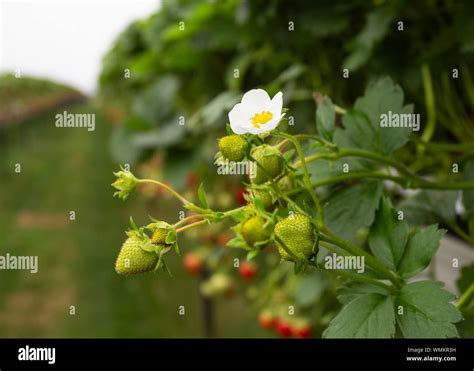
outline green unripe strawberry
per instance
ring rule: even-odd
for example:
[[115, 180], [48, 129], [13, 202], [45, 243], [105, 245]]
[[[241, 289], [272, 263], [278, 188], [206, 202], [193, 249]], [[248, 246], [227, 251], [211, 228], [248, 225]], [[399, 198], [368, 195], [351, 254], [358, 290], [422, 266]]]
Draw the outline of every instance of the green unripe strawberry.
[[261, 217], [257, 216], [252, 216], [243, 223], [241, 229], [241, 233], [244, 239], [249, 246], [253, 246], [255, 243], [267, 240], [269, 237], [269, 233], [264, 227], [265, 221]]
[[200, 290], [204, 297], [211, 297], [220, 295], [227, 296], [231, 296], [234, 290], [234, 283], [231, 277], [223, 273], [215, 273], [207, 280], [203, 282], [200, 286]]
[[[295, 256], [302, 260], [306, 260], [313, 255], [313, 246], [315, 241], [314, 230], [310, 218], [302, 214], [294, 214], [277, 223], [274, 230], [275, 234]], [[278, 249], [282, 258], [286, 260], [294, 260], [279, 244]]]
[[238, 135], [230, 135], [224, 137], [220, 139], [219, 144], [219, 149], [221, 153], [224, 158], [230, 161], [236, 161], [234, 162], [241, 161], [245, 157], [248, 146], [247, 141], [242, 137]]
[[287, 192], [291, 191], [294, 187], [294, 182], [293, 178], [287, 175], [287, 176], [282, 177], [277, 183], [278, 186], [280, 191], [283, 192]]
[[168, 233], [168, 229], [164, 228], [157, 228], [153, 233], [151, 238], [151, 242], [155, 244], [163, 244], [167, 243], [165, 241]]
[[158, 260], [158, 256], [155, 253], [146, 251], [141, 248], [142, 241], [136, 236], [131, 236], [123, 244], [115, 264], [115, 269], [118, 274], [127, 276], [152, 271], [156, 266]]
[[254, 189], [253, 191], [252, 189], [252, 193], [254, 197], [255, 198], [259, 198], [261, 201], [263, 205], [264, 209], [266, 209], [270, 208], [273, 203], [273, 200], [271, 195], [270, 192], [266, 191], [267, 190]]
[[251, 177], [251, 182], [255, 184], [261, 184], [274, 178], [281, 174], [283, 167], [283, 159], [280, 154], [278, 150], [268, 145], [263, 145], [256, 147], [252, 150], [251, 154], [257, 163], [255, 168], [256, 173], [252, 179]]

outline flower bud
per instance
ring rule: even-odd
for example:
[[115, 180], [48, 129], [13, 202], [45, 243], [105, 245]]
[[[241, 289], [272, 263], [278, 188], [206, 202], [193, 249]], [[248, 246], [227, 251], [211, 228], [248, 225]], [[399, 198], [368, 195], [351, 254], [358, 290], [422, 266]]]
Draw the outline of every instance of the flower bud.
[[137, 178], [128, 170], [122, 169], [114, 174], [117, 178], [112, 185], [117, 191], [113, 194], [123, 200], [125, 200], [138, 184], [139, 182]]

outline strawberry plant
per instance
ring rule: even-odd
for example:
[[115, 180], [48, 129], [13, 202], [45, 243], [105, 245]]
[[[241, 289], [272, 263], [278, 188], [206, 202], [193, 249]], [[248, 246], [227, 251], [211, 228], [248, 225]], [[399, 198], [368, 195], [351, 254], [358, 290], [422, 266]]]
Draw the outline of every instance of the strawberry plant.
[[[179, 254], [178, 236], [196, 228], [208, 228], [214, 224], [232, 221], [235, 236], [226, 243], [230, 251], [244, 251], [248, 261], [256, 261], [263, 256], [276, 256], [276, 264], [259, 272], [261, 284], [252, 295], [261, 311], [260, 322], [266, 328], [273, 326], [283, 336], [309, 337], [312, 331], [309, 313], [300, 312], [295, 316], [288, 309], [295, 298], [311, 303], [312, 299], [301, 299], [301, 291], [308, 276], [320, 282], [320, 293], [335, 287], [340, 306], [332, 304], [318, 312], [319, 333], [328, 338], [386, 338], [400, 336], [411, 338], [458, 337], [457, 325], [463, 318], [460, 310], [472, 297], [472, 285], [459, 300], [440, 283], [430, 279], [412, 280], [429, 267], [447, 230], [440, 228], [439, 222], [468, 240], [473, 239], [469, 230], [455, 225], [456, 215], [447, 215], [448, 223], [443, 223], [443, 215], [448, 212], [443, 203], [450, 205], [461, 191], [465, 210], [471, 210], [474, 185], [468, 154], [460, 158], [465, 174], [446, 170], [444, 175], [427, 168], [412, 166], [435, 147], [438, 153], [445, 150], [422, 133], [421, 140], [410, 125], [383, 125], [383, 118], [388, 114], [406, 118], [413, 113], [414, 106], [406, 103], [402, 89], [386, 77], [370, 84], [362, 97], [357, 99], [352, 107], [339, 107], [328, 97], [317, 97], [315, 134], [291, 133], [290, 112], [283, 108], [283, 93], [278, 93], [272, 98], [262, 89], [248, 91], [229, 113], [228, 136], [220, 138], [214, 165], [236, 166], [247, 163], [248, 177], [242, 184], [248, 191], [246, 205], [218, 211], [210, 207], [204, 185], [199, 186], [195, 199], [189, 199], [161, 180], [136, 178], [128, 169], [115, 173], [117, 178], [113, 185], [119, 198], [126, 199], [135, 188], [150, 184], [163, 188], [179, 201], [188, 214], [174, 223], [151, 219], [150, 223], [140, 228], [133, 224], [117, 261], [116, 272], [125, 275], [166, 268], [165, 255], [174, 251]], [[206, 284], [204, 291], [230, 293], [234, 285], [225, 274], [217, 272]], [[412, 157], [398, 159], [397, 154], [402, 148], [414, 150]], [[239, 268], [244, 277], [250, 277], [249, 265]], [[407, 190], [416, 190], [414, 197]], [[286, 289], [277, 289], [283, 282]]]

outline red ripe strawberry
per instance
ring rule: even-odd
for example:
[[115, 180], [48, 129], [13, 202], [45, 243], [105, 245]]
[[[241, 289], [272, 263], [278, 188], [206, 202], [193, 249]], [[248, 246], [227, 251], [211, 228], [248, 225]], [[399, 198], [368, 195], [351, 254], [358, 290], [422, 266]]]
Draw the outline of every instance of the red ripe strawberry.
[[187, 272], [193, 275], [200, 273], [203, 267], [203, 263], [202, 259], [198, 254], [194, 253], [189, 253], [184, 256], [183, 261], [184, 266]]
[[257, 271], [257, 267], [255, 265], [248, 262], [244, 262], [240, 264], [239, 268], [239, 272], [242, 277], [247, 281], [251, 281], [255, 275]]
[[211, 245], [214, 244], [215, 240], [215, 236], [214, 232], [207, 230], [205, 230], [201, 232], [200, 237], [201, 241], [205, 244], [207, 245]]
[[197, 175], [193, 172], [191, 172], [187, 174], [186, 179], [186, 184], [189, 189], [196, 189], [199, 183], [199, 179]]
[[305, 325], [294, 326], [292, 331], [295, 337], [300, 338], [310, 338], [312, 333], [312, 326], [309, 324], [303, 324]]
[[292, 334], [292, 328], [288, 322], [280, 318], [279, 318], [276, 320], [275, 327], [280, 336], [285, 337], [290, 337]]
[[231, 234], [226, 232], [221, 232], [217, 237], [217, 241], [218, 245], [222, 246], [222, 247], [226, 246], [228, 242], [232, 239], [232, 235]]
[[274, 327], [275, 323], [273, 315], [269, 312], [268, 311], [264, 311], [260, 313], [258, 318], [260, 326], [263, 328], [268, 329], [270, 329]]
[[235, 195], [236, 202], [241, 205], [245, 205], [247, 204], [247, 200], [245, 200], [244, 195], [248, 193], [248, 191], [245, 187], [241, 187], [236, 190]]

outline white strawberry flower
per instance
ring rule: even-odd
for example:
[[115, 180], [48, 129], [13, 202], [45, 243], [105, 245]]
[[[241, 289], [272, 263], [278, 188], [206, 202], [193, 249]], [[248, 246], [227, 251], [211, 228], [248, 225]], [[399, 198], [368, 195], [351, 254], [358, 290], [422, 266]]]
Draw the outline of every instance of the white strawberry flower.
[[282, 97], [282, 92], [279, 92], [271, 99], [266, 91], [261, 89], [254, 89], [245, 93], [242, 99], [241, 103], [236, 104], [229, 113], [229, 120], [232, 131], [239, 135], [247, 133], [256, 134], [261, 134], [275, 129], [284, 115], [282, 111], [283, 102]]

